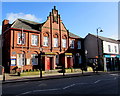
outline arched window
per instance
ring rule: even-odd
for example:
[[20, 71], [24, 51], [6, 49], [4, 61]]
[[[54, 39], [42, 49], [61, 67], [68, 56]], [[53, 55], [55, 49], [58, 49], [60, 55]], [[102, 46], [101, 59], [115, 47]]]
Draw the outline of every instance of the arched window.
[[65, 48], [67, 47], [67, 38], [65, 34], [63, 37], [62, 35], [62, 47]]
[[49, 38], [49, 34], [48, 33], [44, 33], [43, 36], [43, 46], [48, 46]]
[[34, 53], [30, 55], [32, 56], [31, 57], [32, 65], [38, 65], [38, 58], [36, 58], [34, 57], [39, 55]]
[[17, 65], [20, 66], [24, 66], [25, 64], [25, 52], [21, 52], [23, 53], [18, 53], [17, 56]]
[[58, 36], [59, 35], [55, 34], [53, 39], [53, 43], [54, 45], [52, 46], [57, 47], [58, 47]]

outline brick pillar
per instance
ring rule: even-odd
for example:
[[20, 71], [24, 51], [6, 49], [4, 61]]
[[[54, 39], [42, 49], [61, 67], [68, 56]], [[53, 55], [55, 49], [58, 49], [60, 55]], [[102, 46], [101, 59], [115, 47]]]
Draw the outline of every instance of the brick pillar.
[[65, 55], [65, 68], [69, 67], [67, 65], [67, 57]]
[[56, 65], [56, 56], [54, 56], [53, 59], [53, 69], [55, 69]]

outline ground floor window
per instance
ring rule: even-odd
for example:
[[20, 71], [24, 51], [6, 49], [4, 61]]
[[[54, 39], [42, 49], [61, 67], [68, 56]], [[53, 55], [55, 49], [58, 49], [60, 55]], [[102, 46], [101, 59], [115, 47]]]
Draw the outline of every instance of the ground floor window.
[[31, 55], [32, 65], [38, 65], [38, 58], [36, 58], [34, 57], [39, 55], [37, 54], [33, 54]]
[[81, 65], [82, 61], [81, 56], [78, 56], [79, 65], [80, 63]]
[[18, 66], [22, 66], [25, 65], [25, 54], [17, 54], [17, 64]]
[[59, 63], [59, 55], [56, 55], [56, 65], [60, 64]]

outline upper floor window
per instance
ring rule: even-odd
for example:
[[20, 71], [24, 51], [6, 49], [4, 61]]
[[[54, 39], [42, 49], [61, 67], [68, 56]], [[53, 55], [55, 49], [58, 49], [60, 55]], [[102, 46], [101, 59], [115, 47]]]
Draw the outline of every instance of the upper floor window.
[[81, 49], [81, 41], [78, 41], [78, 49]]
[[32, 42], [31, 40], [32, 44], [33, 45], [37, 46], [38, 44], [38, 36], [36, 35], [32, 35], [32, 40], [31, 38]]
[[74, 49], [74, 40], [70, 40], [70, 48]]
[[116, 54], [117, 52], [117, 47], [115, 46], [114, 46]]
[[17, 44], [25, 44], [25, 33], [18, 33]]
[[55, 38], [53, 39], [54, 43], [54, 47], [58, 47], [58, 38]]
[[65, 48], [66, 48], [66, 39], [62, 39], [62, 47]]
[[65, 48], [67, 47], [67, 37], [68, 36], [64, 35], [62, 37], [62, 47]]
[[111, 47], [112, 46], [108, 45], [108, 51], [111, 52]]
[[49, 37], [45, 36], [43, 38], [43, 46], [48, 46], [48, 38]]

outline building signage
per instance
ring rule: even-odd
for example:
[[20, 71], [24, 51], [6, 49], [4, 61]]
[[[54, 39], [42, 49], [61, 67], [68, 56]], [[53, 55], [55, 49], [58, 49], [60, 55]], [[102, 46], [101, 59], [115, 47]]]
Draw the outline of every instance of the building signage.
[[11, 56], [11, 58], [16, 58], [16, 56]]
[[65, 53], [65, 55], [72, 55], [72, 53]]
[[12, 52], [12, 54], [16, 54], [16, 52]]
[[120, 57], [120, 55], [104, 55], [104, 57], [109, 58], [116, 57]]
[[49, 57], [53, 57], [55, 55], [46, 55]]
[[73, 57], [71, 56], [65, 56], [68, 57]]
[[13, 59], [12, 57], [11, 62], [11, 66], [15, 66], [16, 64], [16, 59]]

